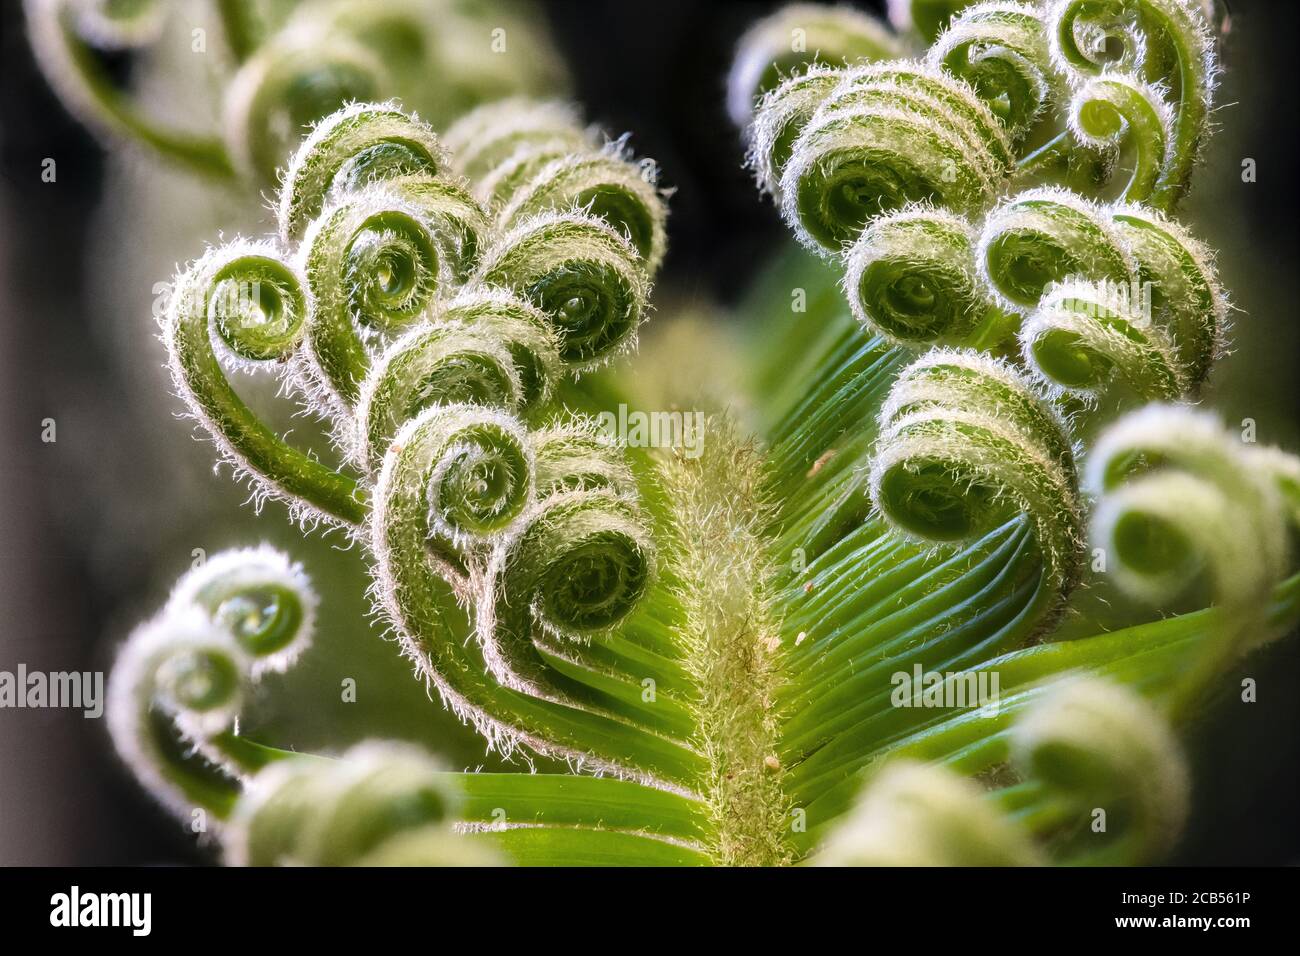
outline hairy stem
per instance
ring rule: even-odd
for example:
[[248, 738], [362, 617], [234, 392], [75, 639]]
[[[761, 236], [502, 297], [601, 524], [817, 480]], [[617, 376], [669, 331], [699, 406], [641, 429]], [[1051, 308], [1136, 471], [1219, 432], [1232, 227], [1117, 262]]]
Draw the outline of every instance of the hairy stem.
[[791, 852], [785, 841], [787, 800], [782, 787], [783, 770], [777, 755], [779, 718], [775, 704], [782, 677], [778, 624], [766, 584], [772, 573], [762, 529], [770, 523], [771, 506], [764, 496], [764, 464], [754, 444], [737, 436], [731, 422], [711, 417], [702, 455], [692, 460], [677, 454], [663, 469], [666, 489], [675, 506], [673, 521], [677, 544], [672, 573], [678, 579], [683, 612], [679, 635], [687, 669], [696, 684], [697, 742], [708, 763], [702, 790], [714, 824], [713, 855], [723, 865], [775, 865], [790, 862]]

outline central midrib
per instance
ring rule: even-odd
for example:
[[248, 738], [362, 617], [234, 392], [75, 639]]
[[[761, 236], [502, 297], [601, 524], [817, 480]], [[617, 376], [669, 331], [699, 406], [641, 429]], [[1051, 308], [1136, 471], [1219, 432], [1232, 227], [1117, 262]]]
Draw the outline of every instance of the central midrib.
[[701, 454], [693, 459], [677, 453], [661, 468], [673, 523], [672, 559], [683, 611], [677, 634], [696, 692], [691, 703], [698, 729], [694, 743], [707, 760], [706, 777], [698, 788], [710, 812], [713, 835], [711, 854], [721, 865], [778, 865], [790, 863], [788, 800], [782, 787], [776, 690], [782, 681], [782, 657], [775, 610], [765, 583], [771, 579], [771, 563], [762, 529], [769, 526], [772, 508], [763, 496], [763, 460], [753, 442], [738, 437], [734, 426], [724, 418], [709, 418]]

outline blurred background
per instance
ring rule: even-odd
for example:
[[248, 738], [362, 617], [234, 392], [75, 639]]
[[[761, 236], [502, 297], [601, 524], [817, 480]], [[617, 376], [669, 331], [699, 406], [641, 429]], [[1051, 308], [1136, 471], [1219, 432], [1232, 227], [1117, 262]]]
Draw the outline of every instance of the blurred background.
[[[418, 740], [457, 767], [499, 767], [477, 739], [427, 696], [391, 643], [367, 622], [364, 561], [336, 537], [303, 537], [274, 503], [257, 516], [226, 471], [214, 475], [212, 451], [176, 413], [152, 316], [164, 283], [221, 232], [262, 234], [272, 227], [266, 209], [245, 190], [213, 185], [126, 148], [106, 149], [66, 112], [35, 65], [18, 3], [0, 15], [0, 670], [108, 670], [115, 647], [137, 621], [154, 612], [196, 555], [265, 539], [302, 560], [325, 598], [317, 649], [289, 674], [268, 680], [250, 721], [269, 741], [303, 750], [338, 750], [366, 735]], [[550, 37], [569, 78], [549, 78], [610, 132], [633, 131], [633, 149], [658, 161], [673, 188], [670, 253], [655, 296], [661, 316], [685, 309], [744, 324], [736, 304], [767, 262], [789, 243], [787, 231], [741, 167], [741, 139], [724, 114], [723, 89], [734, 43], [746, 26], [777, 4], [664, 0], [642, 3], [557, 1], [536, 4], [529, 29]], [[1232, 0], [1217, 125], [1183, 215], [1219, 254], [1223, 277], [1238, 308], [1233, 354], [1219, 366], [1208, 401], [1231, 422], [1254, 418], [1260, 441], [1300, 449], [1300, 316], [1297, 304], [1296, 86], [1293, 77], [1297, 12], [1294, 4]], [[83, 719], [78, 710], [0, 710], [0, 864], [207, 862], [211, 856], [150, 801], [115, 758], [103, 721]], [[1280, 641], [1241, 669], [1260, 682], [1257, 705], [1222, 707], [1191, 733], [1196, 809], [1175, 863], [1289, 864], [1300, 861], [1300, 641]], [[215, 77], [188, 57], [188, 29], [146, 62], [109, 61], [155, 109], [191, 121], [215, 111]], [[337, 689], [345, 676], [357, 681], [357, 703], [343, 704]], [[1242, 183], [1244, 159], [1255, 160], [1258, 182]], [[41, 440], [46, 418], [55, 421], [56, 441]], [[48, 159], [57, 163], [54, 182], [41, 179]], [[176, 72], [193, 77], [193, 88], [177, 88]]]

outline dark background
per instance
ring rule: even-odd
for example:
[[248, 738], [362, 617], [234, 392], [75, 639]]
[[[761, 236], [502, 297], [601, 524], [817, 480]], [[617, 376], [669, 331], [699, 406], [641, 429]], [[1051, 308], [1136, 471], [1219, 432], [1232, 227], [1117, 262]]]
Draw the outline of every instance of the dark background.
[[[25, 660], [32, 669], [105, 669], [132, 620], [156, 605], [160, 585], [181, 569], [168, 530], [144, 521], [153, 489], [148, 465], [120, 471], [112, 452], [142, 426], [138, 409], [124, 410], [122, 369], [102, 348], [104, 318], [87, 295], [86, 276], [94, 268], [85, 212], [101, 201], [105, 174], [103, 149], [64, 111], [33, 64], [15, 2], [0, 13], [0, 290], [0, 669]], [[776, 4], [657, 0], [651, 3], [545, 3], [546, 14], [589, 116], [614, 130], [633, 130], [636, 151], [657, 158], [677, 193], [672, 202], [670, 253], [660, 287], [680, 299], [732, 303], [788, 234], [740, 166], [740, 139], [723, 114], [723, 85], [735, 40], [747, 25]], [[1295, 389], [1297, 308], [1295, 4], [1234, 1], [1218, 130], [1188, 209], [1202, 236], [1222, 251], [1224, 276], [1240, 307], [1237, 353], [1226, 362], [1212, 401], [1232, 420], [1241, 413], [1278, 425], [1266, 439], [1295, 447], [1300, 414]], [[142, 793], [114, 759], [102, 722], [54, 710], [0, 713], [0, 863], [138, 863], [207, 859]], [[1299, 862], [1300, 655], [1293, 639], [1267, 652], [1244, 672], [1260, 677], [1260, 702], [1251, 708], [1226, 706], [1193, 735], [1197, 809], [1177, 862], [1274, 864]], [[103, 487], [139, 503], [142, 519], [114, 532], [135, 537], [135, 555], [173, 549], [165, 568], [124, 560], [106, 577], [79, 529], [80, 515], [95, 512]], [[102, 459], [68, 465], [77, 441], [77, 409], [88, 409]], [[1241, 156], [1257, 159], [1260, 182], [1244, 189], [1237, 182]], [[224, 476], [208, 482], [221, 508], [240, 499]], [[60, 422], [60, 443], [40, 444], [40, 421], [50, 415]], [[58, 186], [40, 183], [41, 161], [58, 157]], [[87, 467], [101, 482], [87, 485]]]

